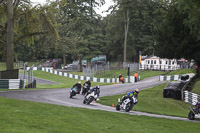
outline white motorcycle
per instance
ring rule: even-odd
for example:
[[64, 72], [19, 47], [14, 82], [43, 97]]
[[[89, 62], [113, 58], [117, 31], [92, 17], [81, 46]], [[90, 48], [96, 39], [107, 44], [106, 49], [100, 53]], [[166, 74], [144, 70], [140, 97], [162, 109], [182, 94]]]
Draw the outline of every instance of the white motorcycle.
[[137, 102], [137, 99], [133, 97], [128, 97], [122, 102], [119, 97], [118, 102], [118, 103], [116, 107], [116, 110], [119, 111], [121, 109], [126, 110], [124, 111], [129, 112]]
[[90, 104], [93, 100], [97, 100], [97, 94], [94, 90], [92, 93], [88, 93], [88, 95], [86, 95], [84, 101], [83, 99], [83, 104]]

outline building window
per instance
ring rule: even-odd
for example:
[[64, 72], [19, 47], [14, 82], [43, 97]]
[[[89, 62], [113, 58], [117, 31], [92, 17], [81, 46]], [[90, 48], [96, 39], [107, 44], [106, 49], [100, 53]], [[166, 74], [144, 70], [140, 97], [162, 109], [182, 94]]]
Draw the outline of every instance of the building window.
[[153, 60], [151, 60], [151, 64], [153, 64]]
[[148, 59], [148, 64], [150, 64], [150, 61]]
[[162, 64], [162, 61], [160, 61], [160, 64]]
[[168, 63], [168, 61], [166, 61], [166, 66]]
[[154, 60], [154, 64], [156, 64], [156, 60]]
[[172, 61], [173, 66], [174, 65], [174, 61]]

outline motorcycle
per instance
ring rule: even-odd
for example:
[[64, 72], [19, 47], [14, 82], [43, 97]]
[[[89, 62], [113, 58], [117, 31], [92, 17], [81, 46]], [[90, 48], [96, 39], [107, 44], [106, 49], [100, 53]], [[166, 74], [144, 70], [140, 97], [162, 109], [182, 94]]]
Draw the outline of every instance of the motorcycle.
[[70, 97], [71, 99], [73, 95], [74, 97], [78, 92], [78, 91], [77, 87], [75, 87], [71, 89], [70, 92]]
[[93, 100], [97, 100], [97, 92], [93, 91], [92, 93], [87, 92], [89, 93], [86, 95], [84, 101], [83, 99], [83, 104], [90, 104]]
[[200, 116], [200, 103], [196, 103], [195, 106], [195, 107], [194, 109], [191, 105], [190, 110], [190, 111], [188, 115], [188, 119], [190, 120], [194, 120], [195, 119], [195, 115], [196, 115]]
[[88, 84], [85, 84], [82, 89], [82, 94], [85, 95], [86, 93], [86, 91], [87, 93], [90, 88]]
[[[128, 97], [122, 102], [119, 97], [118, 102], [118, 103], [116, 107], [116, 110], [119, 111], [121, 110], [119, 109], [122, 109], [126, 111], [127, 112], [129, 112], [137, 102], [137, 99], [133, 97], [131, 98], [132, 97]], [[123, 95], [123, 97], [122, 100], [124, 97]]]

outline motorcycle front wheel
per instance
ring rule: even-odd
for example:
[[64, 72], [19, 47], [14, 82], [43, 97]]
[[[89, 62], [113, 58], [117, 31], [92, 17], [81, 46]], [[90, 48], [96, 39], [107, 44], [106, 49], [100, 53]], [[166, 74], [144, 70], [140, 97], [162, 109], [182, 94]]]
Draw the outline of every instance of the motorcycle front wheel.
[[191, 110], [188, 115], [188, 119], [190, 120], [194, 120], [195, 119], [195, 115]]
[[120, 109], [120, 104], [118, 103], [116, 107], [116, 110], [119, 111]]
[[86, 104], [86, 100], [84, 98], [83, 103], [84, 104]]
[[88, 104], [90, 104], [94, 99], [94, 97], [90, 96], [88, 99], [87, 105]]

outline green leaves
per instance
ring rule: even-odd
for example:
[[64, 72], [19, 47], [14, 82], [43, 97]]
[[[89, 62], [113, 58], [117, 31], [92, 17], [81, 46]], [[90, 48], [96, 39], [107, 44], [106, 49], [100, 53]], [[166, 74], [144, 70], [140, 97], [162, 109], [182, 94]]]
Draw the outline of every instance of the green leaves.
[[200, 40], [199, 42], [200, 33], [199, 28], [200, 30], [200, 14], [199, 16], [200, 11], [199, 9], [200, 3], [199, 1], [191, 0], [193, 1], [182, 0], [170, 3], [166, 9], [165, 14], [163, 14], [164, 17], [162, 21], [159, 25], [159, 29], [156, 36], [157, 36], [158, 45], [157, 46], [157, 51], [160, 56], [170, 58], [181, 58], [183, 57], [187, 59], [195, 59], [195, 60], [200, 62], [198, 54], [199, 56]]

